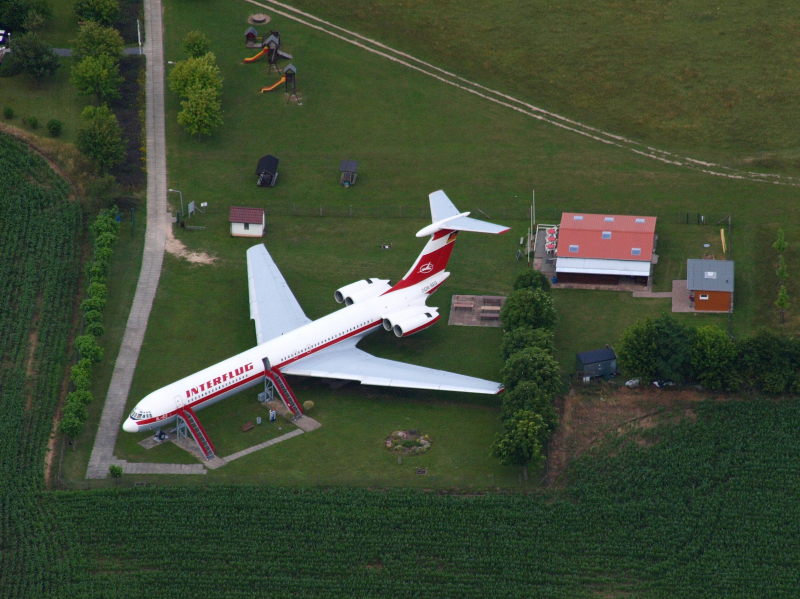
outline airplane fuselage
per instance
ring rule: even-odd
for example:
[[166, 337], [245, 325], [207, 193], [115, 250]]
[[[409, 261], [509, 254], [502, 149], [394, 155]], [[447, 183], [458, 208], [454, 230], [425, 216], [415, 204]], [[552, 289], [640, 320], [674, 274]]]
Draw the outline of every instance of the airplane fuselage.
[[279, 369], [351, 338], [360, 338], [382, 326], [385, 316], [413, 307], [424, 307], [425, 299], [445, 281], [450, 273], [443, 271], [415, 285], [359, 301], [238, 354], [150, 393], [139, 402], [124, 423], [122, 428], [127, 432], [137, 432], [161, 428], [175, 420], [180, 410], [187, 407], [197, 411], [263, 381], [268, 369]]

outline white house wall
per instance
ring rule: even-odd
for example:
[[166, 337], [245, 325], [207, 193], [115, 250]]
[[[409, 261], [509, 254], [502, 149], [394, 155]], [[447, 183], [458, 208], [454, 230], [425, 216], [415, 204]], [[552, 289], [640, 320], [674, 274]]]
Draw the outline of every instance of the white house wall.
[[572, 273], [648, 277], [650, 274], [651, 263], [644, 261], [609, 260], [599, 259], [577, 258], [568, 258], [558, 257], [556, 263], [556, 273]]

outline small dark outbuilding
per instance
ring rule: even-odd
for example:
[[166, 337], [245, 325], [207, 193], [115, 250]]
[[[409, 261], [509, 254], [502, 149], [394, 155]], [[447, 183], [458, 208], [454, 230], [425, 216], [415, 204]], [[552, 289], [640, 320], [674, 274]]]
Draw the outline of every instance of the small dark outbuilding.
[[256, 173], [258, 177], [257, 181], [257, 185], [263, 187], [270, 187], [274, 186], [277, 180], [279, 159], [271, 155], [266, 155], [261, 157], [258, 163]]
[[605, 348], [587, 351], [576, 354], [576, 368], [579, 376], [586, 378], [613, 376], [617, 373], [617, 357], [614, 350], [610, 346], [606, 346]]
[[340, 162], [340, 184], [347, 188], [356, 183], [357, 177], [358, 162], [354, 160], [344, 160]]

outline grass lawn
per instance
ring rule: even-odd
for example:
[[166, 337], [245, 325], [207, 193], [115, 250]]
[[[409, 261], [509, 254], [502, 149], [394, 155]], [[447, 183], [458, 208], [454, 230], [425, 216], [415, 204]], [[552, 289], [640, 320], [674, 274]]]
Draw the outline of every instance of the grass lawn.
[[800, 81], [794, 60], [800, 51], [800, 22], [790, 5], [777, 6], [765, 0], [712, 5], [686, 0], [663, 3], [611, 3], [600, 0], [571, 0], [555, 3], [544, 0], [493, 0], [481, 4], [480, 11], [470, 4], [453, 0], [402, 3], [380, 0], [357, 6], [320, 0], [298, 0], [290, 5], [381, 41], [495, 89], [501, 90], [563, 115], [661, 147], [697, 153], [696, 158], [722, 160], [743, 167], [797, 172], [800, 156], [793, 128], [799, 117], [795, 99]]
[[[51, 79], [38, 82], [26, 75], [19, 75], [12, 77], [0, 78], [0, 108], [11, 107], [15, 117], [9, 120], [3, 119], [7, 123], [44, 136], [48, 135], [46, 127], [47, 122], [52, 119], [60, 120], [63, 124], [61, 139], [74, 143], [78, 128], [82, 126], [80, 114], [83, 108], [87, 103], [86, 98], [80, 96], [69, 82], [70, 70], [73, 63], [73, 58], [60, 58], [60, 67]], [[38, 128], [34, 129], [22, 120], [35, 117], [38, 122]]]

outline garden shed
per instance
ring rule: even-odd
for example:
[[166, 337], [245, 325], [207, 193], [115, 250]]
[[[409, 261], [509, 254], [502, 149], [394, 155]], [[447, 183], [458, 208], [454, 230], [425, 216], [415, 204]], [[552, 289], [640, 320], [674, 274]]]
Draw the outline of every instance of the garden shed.
[[263, 237], [265, 230], [265, 213], [263, 209], [259, 208], [231, 206], [229, 214], [230, 230], [232, 236], [249, 237]]
[[256, 168], [257, 180], [257, 185], [263, 187], [270, 187], [274, 186], [277, 180], [279, 159], [277, 157], [270, 155], [265, 155], [260, 158]]
[[614, 376], [617, 372], [617, 357], [615, 352], [612, 347], [607, 345], [603, 348], [594, 350], [587, 351], [576, 354], [576, 364], [577, 374], [585, 379], [597, 377], [607, 377]]
[[687, 288], [695, 310], [702, 311], [731, 312], [733, 307], [734, 267], [734, 262], [726, 260], [700, 259], [687, 259]]

